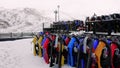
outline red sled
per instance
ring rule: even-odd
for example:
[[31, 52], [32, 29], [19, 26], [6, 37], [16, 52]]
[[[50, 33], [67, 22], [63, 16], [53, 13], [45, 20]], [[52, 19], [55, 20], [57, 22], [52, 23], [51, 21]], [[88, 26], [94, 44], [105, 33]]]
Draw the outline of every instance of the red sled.
[[48, 52], [48, 48], [50, 41], [50, 39], [48, 37], [43, 45], [43, 57], [46, 63], [49, 64], [49, 59]]
[[[115, 52], [115, 51], [118, 47], [116, 43], [113, 42], [111, 45], [111, 49], [112, 59], [112, 68], [116, 68], [115, 67], [113, 63], [114, 60], [113, 60]], [[118, 68], [119, 68], [119, 67], [118, 66]]]
[[68, 37], [65, 39], [65, 43], [67, 47], [71, 39]]

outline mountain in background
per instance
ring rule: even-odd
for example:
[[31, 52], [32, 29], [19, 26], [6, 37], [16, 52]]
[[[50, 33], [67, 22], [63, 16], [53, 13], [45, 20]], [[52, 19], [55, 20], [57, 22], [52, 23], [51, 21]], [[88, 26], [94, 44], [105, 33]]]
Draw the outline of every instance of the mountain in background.
[[37, 32], [42, 30], [42, 23], [45, 23], [45, 27], [49, 26], [49, 24], [53, 22], [53, 19], [44, 15], [45, 14], [41, 12], [41, 13], [35, 9], [31, 8], [25, 8], [21, 9], [23, 8], [17, 9], [6, 9], [2, 8], [1, 10], [0, 8], [0, 32]]

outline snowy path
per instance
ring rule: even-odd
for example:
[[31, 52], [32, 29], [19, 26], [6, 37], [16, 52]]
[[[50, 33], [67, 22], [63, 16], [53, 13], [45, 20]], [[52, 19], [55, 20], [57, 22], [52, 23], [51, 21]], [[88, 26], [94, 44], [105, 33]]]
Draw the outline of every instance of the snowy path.
[[[43, 58], [41, 58], [37, 56], [33, 56], [32, 51], [32, 47], [31, 40], [33, 39], [21, 39], [23, 40], [9, 41], [0, 42], [0, 68], [49, 68], [49, 65], [44, 62]], [[61, 68], [72, 68], [65, 65], [65, 66]]]

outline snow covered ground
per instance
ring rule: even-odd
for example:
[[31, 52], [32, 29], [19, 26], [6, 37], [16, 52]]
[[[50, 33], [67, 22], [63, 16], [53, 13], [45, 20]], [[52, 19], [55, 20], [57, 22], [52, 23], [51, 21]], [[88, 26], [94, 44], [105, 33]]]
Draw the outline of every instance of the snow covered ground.
[[[49, 68], [49, 65], [44, 62], [44, 59], [37, 56], [33, 56], [32, 51], [32, 45], [31, 43], [32, 39], [20, 39], [22, 40], [8, 41], [0, 42], [0, 68]], [[72, 68], [66, 65], [61, 68]]]

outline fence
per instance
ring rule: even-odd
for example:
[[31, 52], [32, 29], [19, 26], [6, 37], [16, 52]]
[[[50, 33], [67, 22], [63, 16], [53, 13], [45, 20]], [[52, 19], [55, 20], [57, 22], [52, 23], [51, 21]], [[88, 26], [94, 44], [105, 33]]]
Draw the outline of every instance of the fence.
[[11, 40], [21, 39], [26, 38], [31, 38], [37, 33], [39, 32], [22, 32], [20, 33], [0, 33], [0, 41]]

